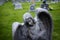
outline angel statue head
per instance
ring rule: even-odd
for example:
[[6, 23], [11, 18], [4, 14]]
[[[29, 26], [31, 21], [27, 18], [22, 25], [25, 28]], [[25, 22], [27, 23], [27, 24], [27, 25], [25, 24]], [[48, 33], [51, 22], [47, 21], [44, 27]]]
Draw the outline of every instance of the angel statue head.
[[30, 13], [26, 13], [23, 15], [24, 23], [29, 26], [33, 26], [35, 23], [33, 18], [31, 14]]

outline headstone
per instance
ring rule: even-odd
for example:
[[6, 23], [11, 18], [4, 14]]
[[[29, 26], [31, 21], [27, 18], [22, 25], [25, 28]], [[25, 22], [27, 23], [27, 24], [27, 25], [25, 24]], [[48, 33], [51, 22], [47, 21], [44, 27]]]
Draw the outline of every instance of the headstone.
[[14, 2], [15, 9], [22, 9], [22, 7], [21, 3], [17, 2], [15, 4]]
[[30, 7], [30, 11], [35, 11], [35, 4], [31, 4]]

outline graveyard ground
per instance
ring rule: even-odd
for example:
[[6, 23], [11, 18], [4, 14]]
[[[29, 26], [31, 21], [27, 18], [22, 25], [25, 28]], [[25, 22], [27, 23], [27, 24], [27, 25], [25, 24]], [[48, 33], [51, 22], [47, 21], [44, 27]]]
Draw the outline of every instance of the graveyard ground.
[[[12, 40], [12, 23], [16, 21], [19, 22], [23, 22], [23, 17], [22, 17], [24, 13], [28, 11], [29, 9], [29, 7], [30, 3], [22, 3], [23, 9], [18, 10], [14, 10], [14, 7], [12, 3], [10, 2], [6, 2], [4, 5], [0, 6], [0, 40]], [[54, 27], [53, 36], [53, 40], [60, 40], [60, 3], [56, 3], [54, 4], [55, 3], [49, 5], [54, 8], [52, 11], [49, 11], [52, 16], [54, 25], [53, 29]], [[40, 3], [36, 3], [36, 8], [40, 6]], [[36, 13], [32, 12], [31, 13], [33, 16], [34, 18], [34, 14]]]

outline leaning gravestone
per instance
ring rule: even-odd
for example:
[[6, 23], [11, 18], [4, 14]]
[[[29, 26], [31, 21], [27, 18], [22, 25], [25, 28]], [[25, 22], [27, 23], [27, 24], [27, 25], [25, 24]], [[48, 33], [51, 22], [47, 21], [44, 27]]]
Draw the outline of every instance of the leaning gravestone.
[[35, 4], [31, 4], [30, 7], [30, 11], [35, 11]]
[[15, 9], [22, 9], [22, 7], [21, 3], [17, 2], [14, 3]]

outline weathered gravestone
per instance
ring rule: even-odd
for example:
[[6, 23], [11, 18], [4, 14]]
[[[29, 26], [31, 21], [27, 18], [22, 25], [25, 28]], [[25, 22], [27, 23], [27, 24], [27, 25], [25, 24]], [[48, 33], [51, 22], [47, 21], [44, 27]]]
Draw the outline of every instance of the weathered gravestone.
[[35, 4], [31, 4], [30, 7], [30, 11], [35, 11]]
[[41, 8], [43, 8], [49, 10], [49, 3], [48, 5], [46, 1], [43, 1], [42, 5], [41, 3]]
[[14, 3], [15, 9], [23, 9], [22, 6], [23, 5], [19, 2], [16, 2]]

